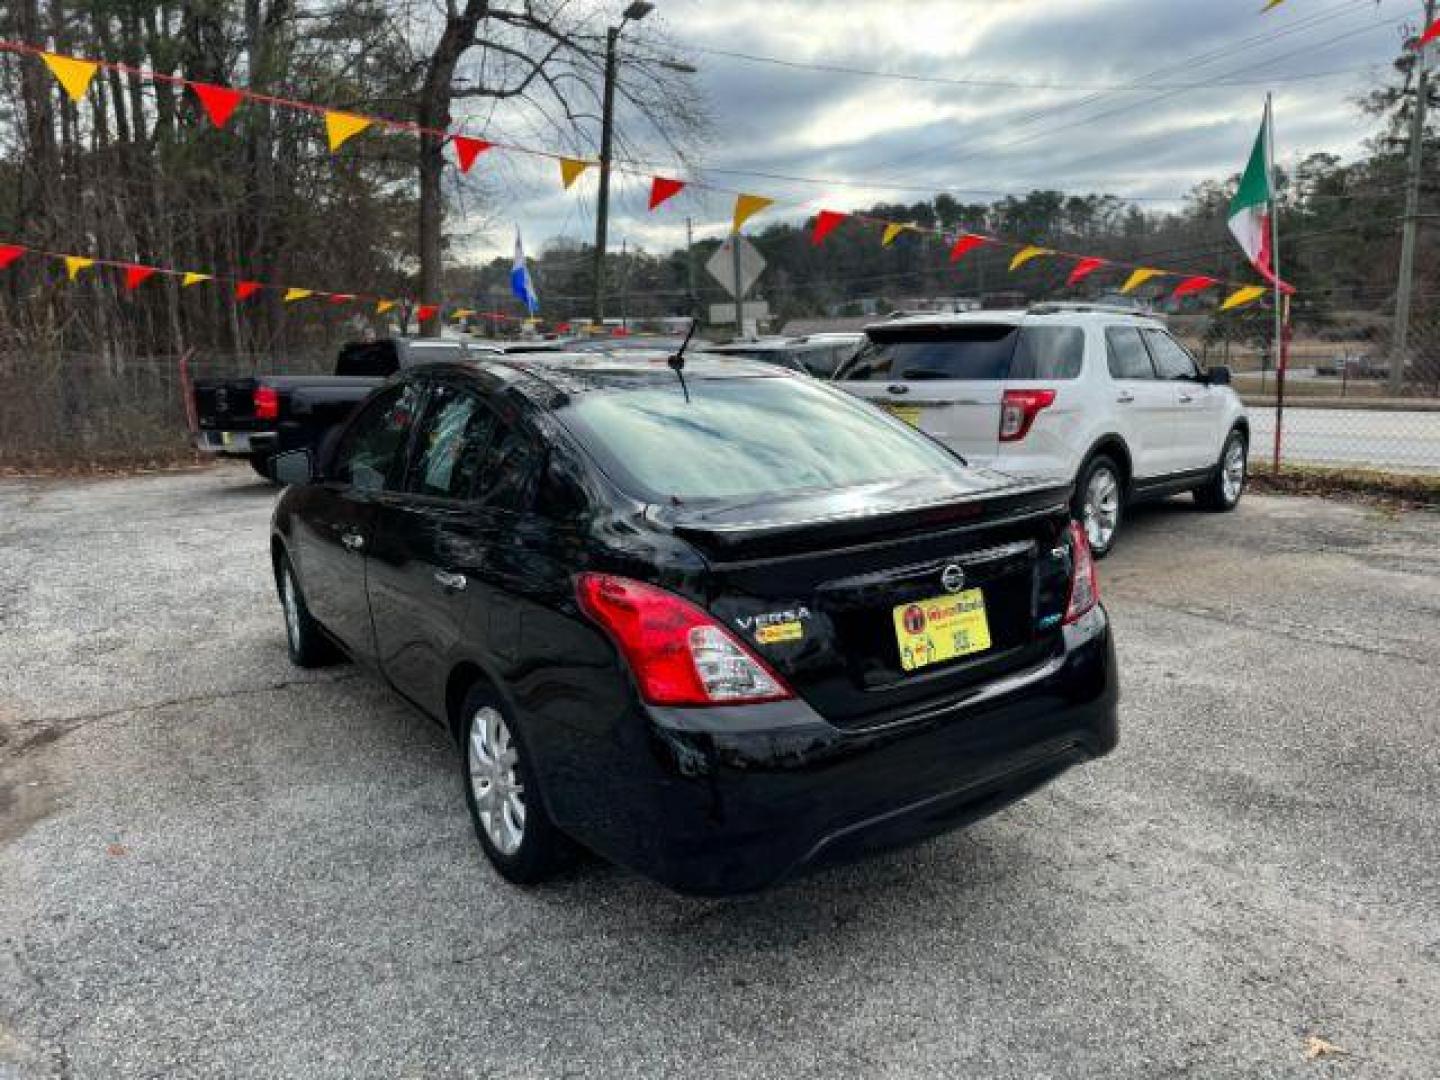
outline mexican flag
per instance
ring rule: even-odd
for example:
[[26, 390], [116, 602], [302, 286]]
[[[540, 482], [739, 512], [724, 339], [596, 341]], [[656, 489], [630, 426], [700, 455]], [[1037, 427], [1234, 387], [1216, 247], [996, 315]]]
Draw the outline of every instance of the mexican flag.
[[[1277, 284], [1274, 271], [1274, 254], [1272, 250], [1272, 215], [1274, 204], [1274, 190], [1269, 166], [1270, 116], [1268, 108], [1238, 188], [1229, 206], [1228, 226], [1258, 273], [1273, 285]], [[1283, 291], [1293, 291], [1284, 283], [1278, 282]]]

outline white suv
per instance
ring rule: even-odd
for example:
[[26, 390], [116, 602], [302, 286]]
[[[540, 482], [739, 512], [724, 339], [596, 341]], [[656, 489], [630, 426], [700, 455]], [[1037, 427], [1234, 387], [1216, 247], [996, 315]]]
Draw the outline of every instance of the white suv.
[[1230, 511], [1239, 501], [1245, 484], [1249, 426], [1244, 407], [1230, 387], [1230, 370], [1216, 366], [1205, 372], [1157, 319], [1095, 305], [1047, 304], [1024, 311], [992, 311], [899, 318], [867, 329], [869, 342], [836, 376], [846, 390], [888, 409], [961, 454], [969, 463], [1024, 475], [1062, 479], [1075, 483], [1074, 514], [1085, 526], [1095, 555], [1102, 557], [1111, 549], [1127, 503], [1191, 490], [1206, 508]]

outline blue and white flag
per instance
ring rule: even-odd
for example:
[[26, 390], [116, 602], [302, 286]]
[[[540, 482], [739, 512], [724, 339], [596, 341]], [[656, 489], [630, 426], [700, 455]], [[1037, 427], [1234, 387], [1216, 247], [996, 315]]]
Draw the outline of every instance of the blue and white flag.
[[525, 306], [532, 316], [539, 308], [539, 298], [527, 266], [519, 229], [517, 229], [516, 241], [511, 276], [512, 292]]

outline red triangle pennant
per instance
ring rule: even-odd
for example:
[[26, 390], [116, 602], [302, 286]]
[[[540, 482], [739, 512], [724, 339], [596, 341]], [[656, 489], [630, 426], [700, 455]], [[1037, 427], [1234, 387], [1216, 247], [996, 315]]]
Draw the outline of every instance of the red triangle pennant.
[[949, 253], [949, 261], [956, 262], [968, 252], [989, 242], [987, 238], [973, 234], [962, 234], [953, 244]]
[[653, 211], [660, 205], [680, 192], [686, 186], [684, 182], [664, 177], [657, 176], [652, 179], [652, 184], [649, 202], [649, 209]]
[[126, 291], [133, 291], [145, 281], [156, 273], [156, 268], [136, 264], [125, 267], [124, 287]]
[[0, 245], [0, 269], [4, 269], [20, 257], [27, 250], [23, 247], [14, 245]]
[[476, 159], [479, 155], [492, 148], [492, 144], [488, 141], [456, 135], [454, 141], [458, 166], [462, 174], [469, 172]]
[[234, 291], [235, 298], [241, 302], [249, 298], [259, 291], [262, 287], [260, 283], [252, 281], [241, 281], [236, 284]]
[[1187, 278], [1178, 284], [1172, 295], [1177, 298], [1201, 292], [1218, 284], [1218, 279], [1202, 275], [1198, 275]]
[[812, 245], [819, 246], [824, 240], [848, 215], [843, 213], [827, 210], [821, 210], [817, 216], [811, 238]]
[[439, 309], [439, 305], [420, 305], [415, 312], [417, 321], [424, 322], [434, 318], [438, 313]]
[[355, 300], [356, 294], [330, 293], [327, 298], [329, 303], [339, 305]]
[[243, 93], [232, 88], [206, 83], [192, 82], [188, 84], [196, 95], [215, 128], [223, 128], [231, 117], [243, 98]]
[[1426, 29], [1416, 41], [1416, 48], [1421, 49], [1440, 39], [1440, 19], [1438, 19]]
[[1107, 264], [1106, 260], [1093, 257], [1087, 257], [1079, 259], [1069, 276], [1067, 284], [1072, 287], [1094, 272]]

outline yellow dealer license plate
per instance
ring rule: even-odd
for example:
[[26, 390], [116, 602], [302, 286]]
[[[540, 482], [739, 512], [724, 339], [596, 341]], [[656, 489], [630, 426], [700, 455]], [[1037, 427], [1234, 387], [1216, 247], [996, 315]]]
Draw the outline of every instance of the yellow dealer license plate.
[[984, 651], [992, 646], [982, 589], [975, 588], [953, 594], [895, 606], [893, 617], [902, 668], [909, 671]]

